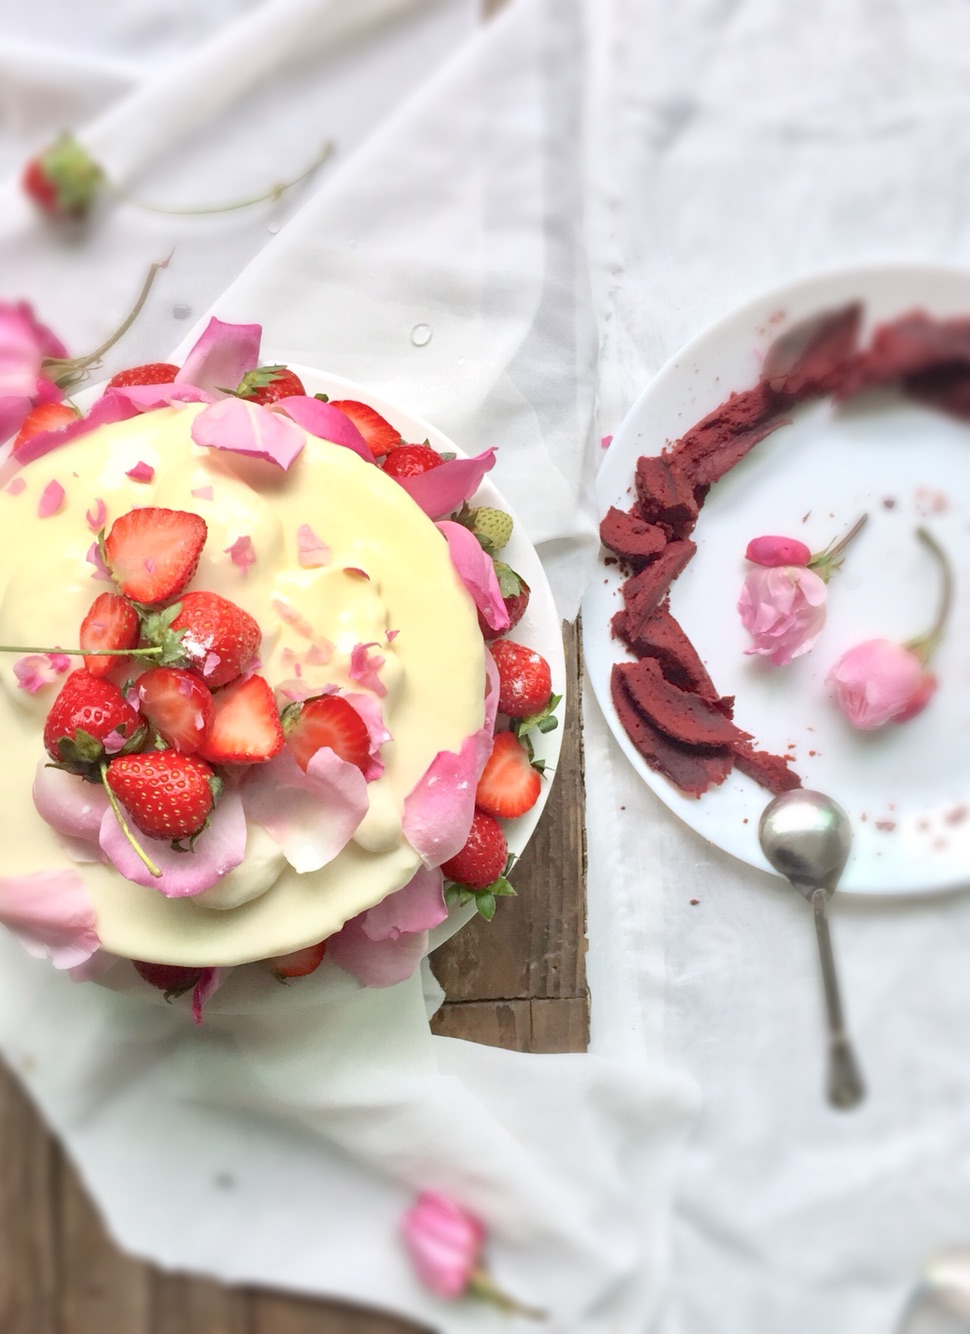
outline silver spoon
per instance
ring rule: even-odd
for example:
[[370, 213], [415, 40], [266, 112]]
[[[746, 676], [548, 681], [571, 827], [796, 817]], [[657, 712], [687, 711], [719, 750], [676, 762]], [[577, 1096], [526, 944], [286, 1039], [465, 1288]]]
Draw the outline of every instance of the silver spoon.
[[865, 1088], [845, 1026], [826, 909], [848, 859], [852, 834], [848, 815], [834, 800], [820, 793], [797, 788], [773, 799], [762, 813], [759, 826], [760, 845], [769, 863], [812, 904], [819, 950], [829, 1031], [828, 1101], [838, 1108], [851, 1108], [863, 1099]]

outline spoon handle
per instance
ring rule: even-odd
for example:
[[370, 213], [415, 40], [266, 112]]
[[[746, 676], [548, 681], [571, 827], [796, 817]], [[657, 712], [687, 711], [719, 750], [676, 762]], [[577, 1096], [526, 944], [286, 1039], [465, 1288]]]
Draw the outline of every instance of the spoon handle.
[[859, 1103], [865, 1095], [865, 1088], [851, 1043], [845, 1031], [844, 1018], [827, 914], [827, 894], [825, 889], [820, 887], [813, 892], [811, 900], [818, 944], [829, 1029], [829, 1063], [827, 1093], [830, 1104], [840, 1108], [850, 1108]]

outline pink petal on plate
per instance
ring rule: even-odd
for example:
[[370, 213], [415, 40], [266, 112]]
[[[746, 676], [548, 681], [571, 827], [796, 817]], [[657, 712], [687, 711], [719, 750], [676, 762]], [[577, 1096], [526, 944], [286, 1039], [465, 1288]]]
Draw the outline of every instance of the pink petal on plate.
[[32, 790], [34, 805], [41, 817], [57, 832], [66, 837], [81, 839], [97, 845], [104, 812], [109, 808], [108, 797], [102, 784], [87, 782], [80, 777], [52, 767], [44, 760], [40, 760], [36, 769]]
[[191, 493], [194, 497], [210, 501], [213, 500], [214, 494], [212, 485], [205, 485], [200, 487], [192, 489]]
[[489, 627], [499, 634], [509, 628], [510, 618], [501, 593], [491, 557], [485, 552], [473, 534], [461, 524], [445, 520], [436, 525], [448, 542], [450, 556], [455, 568]]
[[444, 751], [438, 753], [425, 773], [404, 800], [402, 827], [405, 838], [428, 866], [437, 867], [457, 853], [465, 843], [473, 816], [477, 784], [491, 749], [493, 737], [491, 729], [483, 727], [466, 739], [459, 753]]
[[211, 887], [242, 861], [245, 851], [247, 834], [244, 810], [238, 793], [226, 790], [213, 811], [209, 825], [197, 839], [191, 852], [177, 851], [166, 841], [145, 836], [135, 828], [131, 831], [162, 873], [160, 877], [153, 876], [136, 853], [122, 831], [110, 805], [103, 816], [99, 834], [100, 848], [113, 866], [127, 879], [137, 884], [152, 888], [167, 897], [186, 897], [196, 895]]
[[309, 396], [293, 396], [277, 400], [271, 407], [274, 412], [283, 413], [309, 433], [317, 437], [350, 449], [370, 464], [375, 464], [374, 456], [359, 430], [346, 414], [329, 404]]
[[41, 871], [19, 876], [0, 876], [0, 920], [18, 939], [26, 951], [35, 958], [49, 957], [57, 969], [70, 969], [84, 963], [100, 946], [94, 910], [84, 882], [75, 870], [69, 869]]
[[203, 969], [192, 993], [192, 1011], [194, 1022], [198, 1025], [202, 1024], [204, 1005], [219, 987], [223, 980], [224, 970], [220, 968], [208, 967]]
[[80, 436], [84, 435], [102, 425], [131, 418], [137, 414], [137, 409], [112, 392], [96, 400], [87, 415], [58, 428], [39, 432], [25, 442], [17, 451], [16, 459], [19, 464], [25, 465]]
[[264, 828], [281, 848], [288, 862], [299, 873], [315, 871], [331, 862], [349, 842], [367, 811], [369, 803], [364, 776], [356, 766], [341, 759], [330, 749], [321, 749], [311, 759], [305, 774], [287, 749], [269, 762], [253, 767], [245, 781], [242, 790], [247, 817]]
[[26, 480], [20, 475], [14, 477], [5, 489], [12, 496], [18, 496], [26, 487]]
[[135, 413], [145, 413], [163, 407], [186, 403], [211, 403], [217, 400], [214, 395], [193, 385], [172, 383], [112, 387], [105, 391], [105, 398], [114, 397], [128, 404]]
[[394, 478], [430, 518], [436, 519], [457, 509], [476, 492], [486, 473], [495, 465], [495, 448], [491, 447], [478, 455], [468, 459], [460, 458], [445, 460], [442, 464], [414, 477]]
[[369, 762], [364, 774], [366, 780], [370, 782], [380, 777], [384, 770], [384, 764], [380, 754], [380, 747], [393, 739], [384, 724], [382, 709], [379, 699], [370, 693], [347, 692], [342, 696], [352, 706], [363, 720], [367, 728], [369, 736]]
[[194, 418], [191, 429], [192, 438], [197, 445], [238, 453], [245, 456], [262, 458], [285, 470], [289, 468], [305, 446], [305, 433], [291, 420], [256, 403], [230, 397], [210, 405]]
[[225, 549], [235, 567], [241, 571], [244, 576], [248, 574], [249, 567], [254, 564], [257, 558], [251, 535], [242, 535], [229, 547]]
[[62, 506], [65, 493], [63, 485], [53, 478], [45, 487], [39, 499], [37, 511], [38, 517], [42, 519], [56, 514]]
[[154, 480], [155, 470], [153, 466], [144, 461], [139, 461], [130, 469], [126, 471], [126, 475], [134, 481], [141, 483], [149, 483]]
[[357, 643], [352, 649], [348, 676], [366, 689], [372, 690], [377, 696], [383, 697], [387, 692], [386, 687], [377, 674], [385, 661], [384, 657], [378, 654], [369, 655], [367, 649], [377, 646], [372, 642], [367, 644]]
[[85, 517], [88, 525], [92, 532], [97, 534], [104, 525], [106, 520], [107, 510], [105, 501], [99, 497], [94, 502], [92, 506], [86, 513]]
[[384, 988], [394, 986], [412, 976], [428, 949], [429, 940], [427, 931], [400, 934], [396, 939], [389, 938], [375, 941], [366, 936], [361, 915], [347, 922], [342, 929], [327, 939], [327, 957], [367, 987]]
[[318, 568], [329, 564], [332, 558], [331, 548], [316, 535], [309, 524], [304, 523], [299, 526], [297, 532], [297, 540], [298, 562], [301, 567], [308, 568]]
[[443, 876], [440, 870], [421, 866], [407, 884], [361, 915], [363, 931], [371, 941], [395, 939], [404, 934], [427, 930], [434, 927], [447, 918], [448, 912], [443, 893]]
[[236, 389], [246, 373], [258, 366], [262, 329], [260, 324], [231, 324], [212, 317], [205, 329], [185, 358], [181, 369], [176, 376], [176, 383], [198, 387], [214, 395]]

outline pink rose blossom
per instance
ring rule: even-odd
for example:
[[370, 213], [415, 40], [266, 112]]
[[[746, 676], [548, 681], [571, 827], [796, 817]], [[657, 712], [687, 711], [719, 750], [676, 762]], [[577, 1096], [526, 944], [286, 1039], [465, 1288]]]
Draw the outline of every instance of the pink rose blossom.
[[889, 722], [903, 722], [913, 717], [926, 706], [936, 689], [936, 679], [917, 654], [907, 647], [885, 639], [872, 639], [854, 646], [841, 656], [827, 674], [826, 681], [833, 687], [836, 704], [852, 725], [862, 730], [874, 730]]
[[404, 1244], [422, 1283], [438, 1296], [454, 1299], [465, 1295], [479, 1265], [485, 1238], [485, 1229], [479, 1221], [448, 1196], [436, 1191], [423, 1191], [402, 1218], [402, 1231]]
[[802, 566], [759, 566], [747, 575], [737, 604], [741, 619], [755, 642], [745, 653], [768, 656], [774, 665], [784, 665], [809, 651], [818, 639], [825, 623], [827, 588], [823, 578]]

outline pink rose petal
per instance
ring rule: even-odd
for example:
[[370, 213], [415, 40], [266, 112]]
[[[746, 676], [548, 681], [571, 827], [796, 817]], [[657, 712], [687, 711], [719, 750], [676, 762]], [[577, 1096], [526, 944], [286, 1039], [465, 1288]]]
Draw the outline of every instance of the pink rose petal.
[[77, 872], [70, 869], [44, 871], [18, 876], [0, 876], [0, 920], [18, 939], [28, 953], [34, 957], [49, 957], [57, 969], [69, 969], [83, 964], [100, 946], [95, 915], [85, 884]]
[[425, 773], [405, 799], [401, 828], [407, 840], [428, 866], [437, 867], [461, 850], [468, 833], [474, 811], [476, 786], [491, 749], [493, 737], [492, 729], [483, 727], [466, 739], [459, 753], [444, 751], [438, 753]]
[[91, 508], [87, 511], [85, 516], [88, 525], [92, 532], [96, 534], [104, 527], [107, 513], [107, 509], [105, 501], [101, 498], [96, 498]]
[[352, 648], [350, 667], [348, 673], [349, 677], [365, 688], [371, 690], [378, 696], [383, 697], [387, 692], [386, 687], [377, 674], [384, 664], [385, 658], [378, 654], [369, 655], [367, 649], [375, 647], [374, 643], [362, 644], [358, 643]]
[[79, 839], [97, 844], [102, 820], [109, 803], [105, 789], [101, 784], [87, 782], [80, 777], [52, 767], [44, 760], [40, 760], [36, 769], [32, 790], [34, 805], [41, 817], [57, 832], [65, 837]]
[[322, 749], [313, 756], [305, 774], [287, 748], [269, 762], [252, 768], [242, 788], [247, 818], [264, 828], [280, 847], [291, 866], [300, 873], [315, 871], [331, 862], [349, 842], [367, 811], [369, 803], [364, 776], [356, 766], [340, 759], [332, 750]]
[[191, 430], [192, 438], [198, 445], [263, 459], [285, 470], [289, 468], [305, 446], [305, 433], [291, 420], [256, 403], [236, 398], [226, 398], [207, 407], [193, 419]]
[[400, 935], [398, 938], [375, 941], [368, 939], [360, 917], [353, 919], [327, 941], [327, 955], [335, 963], [367, 987], [384, 988], [393, 986], [410, 978], [429, 949], [429, 936], [425, 931]]
[[112, 387], [105, 391], [105, 397], [114, 397], [125, 403], [136, 413], [150, 412], [162, 407], [188, 403], [211, 403], [217, 400], [213, 394], [189, 384], [172, 383], [168, 383]]
[[495, 465], [495, 449], [491, 447], [473, 458], [457, 458], [448, 460], [420, 475], [395, 479], [430, 518], [436, 519], [457, 509], [476, 492], [486, 473]]
[[66, 655], [55, 653], [50, 654], [31, 654], [20, 657], [13, 663], [13, 669], [19, 688], [32, 695], [51, 683], [69, 667], [70, 662]]
[[53, 478], [45, 487], [39, 499], [37, 512], [40, 519], [50, 517], [58, 512], [63, 503], [65, 493], [62, 484]]
[[89, 548], [86, 557], [87, 562], [94, 566], [94, 572], [91, 577], [98, 580], [102, 580], [113, 583], [113, 577], [105, 562], [97, 542], [93, 542]]
[[449, 521], [442, 521], [436, 525], [448, 542], [449, 554], [459, 576], [471, 595], [488, 626], [498, 634], [509, 628], [509, 615], [501, 593], [491, 557], [485, 552], [473, 534], [462, 525]]
[[211, 967], [203, 969], [192, 993], [192, 1012], [195, 1024], [200, 1025], [203, 1020], [203, 1012], [205, 1004], [222, 983], [225, 970]]
[[298, 564], [303, 568], [318, 568], [329, 564], [332, 558], [331, 548], [316, 535], [308, 523], [299, 525], [297, 533]]
[[393, 738], [385, 726], [380, 701], [372, 694], [350, 692], [342, 695], [353, 707], [363, 720], [368, 730], [369, 738], [369, 762], [364, 774], [366, 780], [370, 782], [380, 777], [384, 770], [384, 765], [379, 749]]
[[314, 627], [306, 618], [281, 597], [275, 596], [271, 598], [271, 605], [283, 622], [308, 639], [314, 637]]
[[212, 317], [205, 329], [185, 358], [181, 369], [176, 376], [176, 383], [198, 387], [214, 395], [229, 390], [235, 390], [246, 373], [258, 366], [262, 330], [260, 324], [231, 324]]
[[372, 941], [395, 940], [402, 935], [427, 930], [436, 926], [447, 918], [448, 912], [443, 893], [443, 876], [440, 870], [421, 866], [407, 884], [361, 915], [364, 933]]
[[272, 406], [273, 411], [283, 413], [310, 434], [333, 443], [350, 449], [370, 464], [375, 464], [374, 456], [359, 430], [343, 412], [329, 404], [310, 396], [294, 396], [278, 400]]
[[110, 393], [95, 401], [87, 415], [56, 429], [39, 432], [24, 443], [18, 450], [16, 457], [18, 463], [25, 465], [78, 437], [82, 436], [102, 425], [131, 418], [137, 411], [135, 407], [116, 395]]
[[245, 577], [248, 573], [249, 567], [254, 564], [257, 558], [252, 539], [249, 535], [242, 535], [229, 547], [225, 549], [235, 567], [241, 571]]
[[126, 475], [134, 481], [141, 483], [149, 483], [154, 480], [155, 470], [151, 465], [144, 461], [139, 461], [130, 469], [126, 471]]
[[212, 485], [205, 485], [191, 490], [191, 496], [210, 501], [213, 499], [214, 493]]
[[10, 495], [15, 496], [19, 495], [26, 487], [26, 480], [20, 476], [14, 477], [6, 488], [6, 490]]
[[601, 448], [607, 449], [612, 442], [613, 438], [613, 434], [608, 434], [601, 437]]
[[133, 829], [140, 844], [162, 873], [160, 877], [152, 876], [123, 833], [110, 806], [103, 816], [99, 834], [101, 849], [113, 866], [126, 878], [137, 884], [152, 888], [167, 897], [185, 897], [199, 894], [213, 885], [243, 860], [247, 837], [245, 813], [238, 793], [226, 790], [212, 813], [209, 825], [197, 839], [191, 852], [179, 851], [163, 840], [150, 838]]

